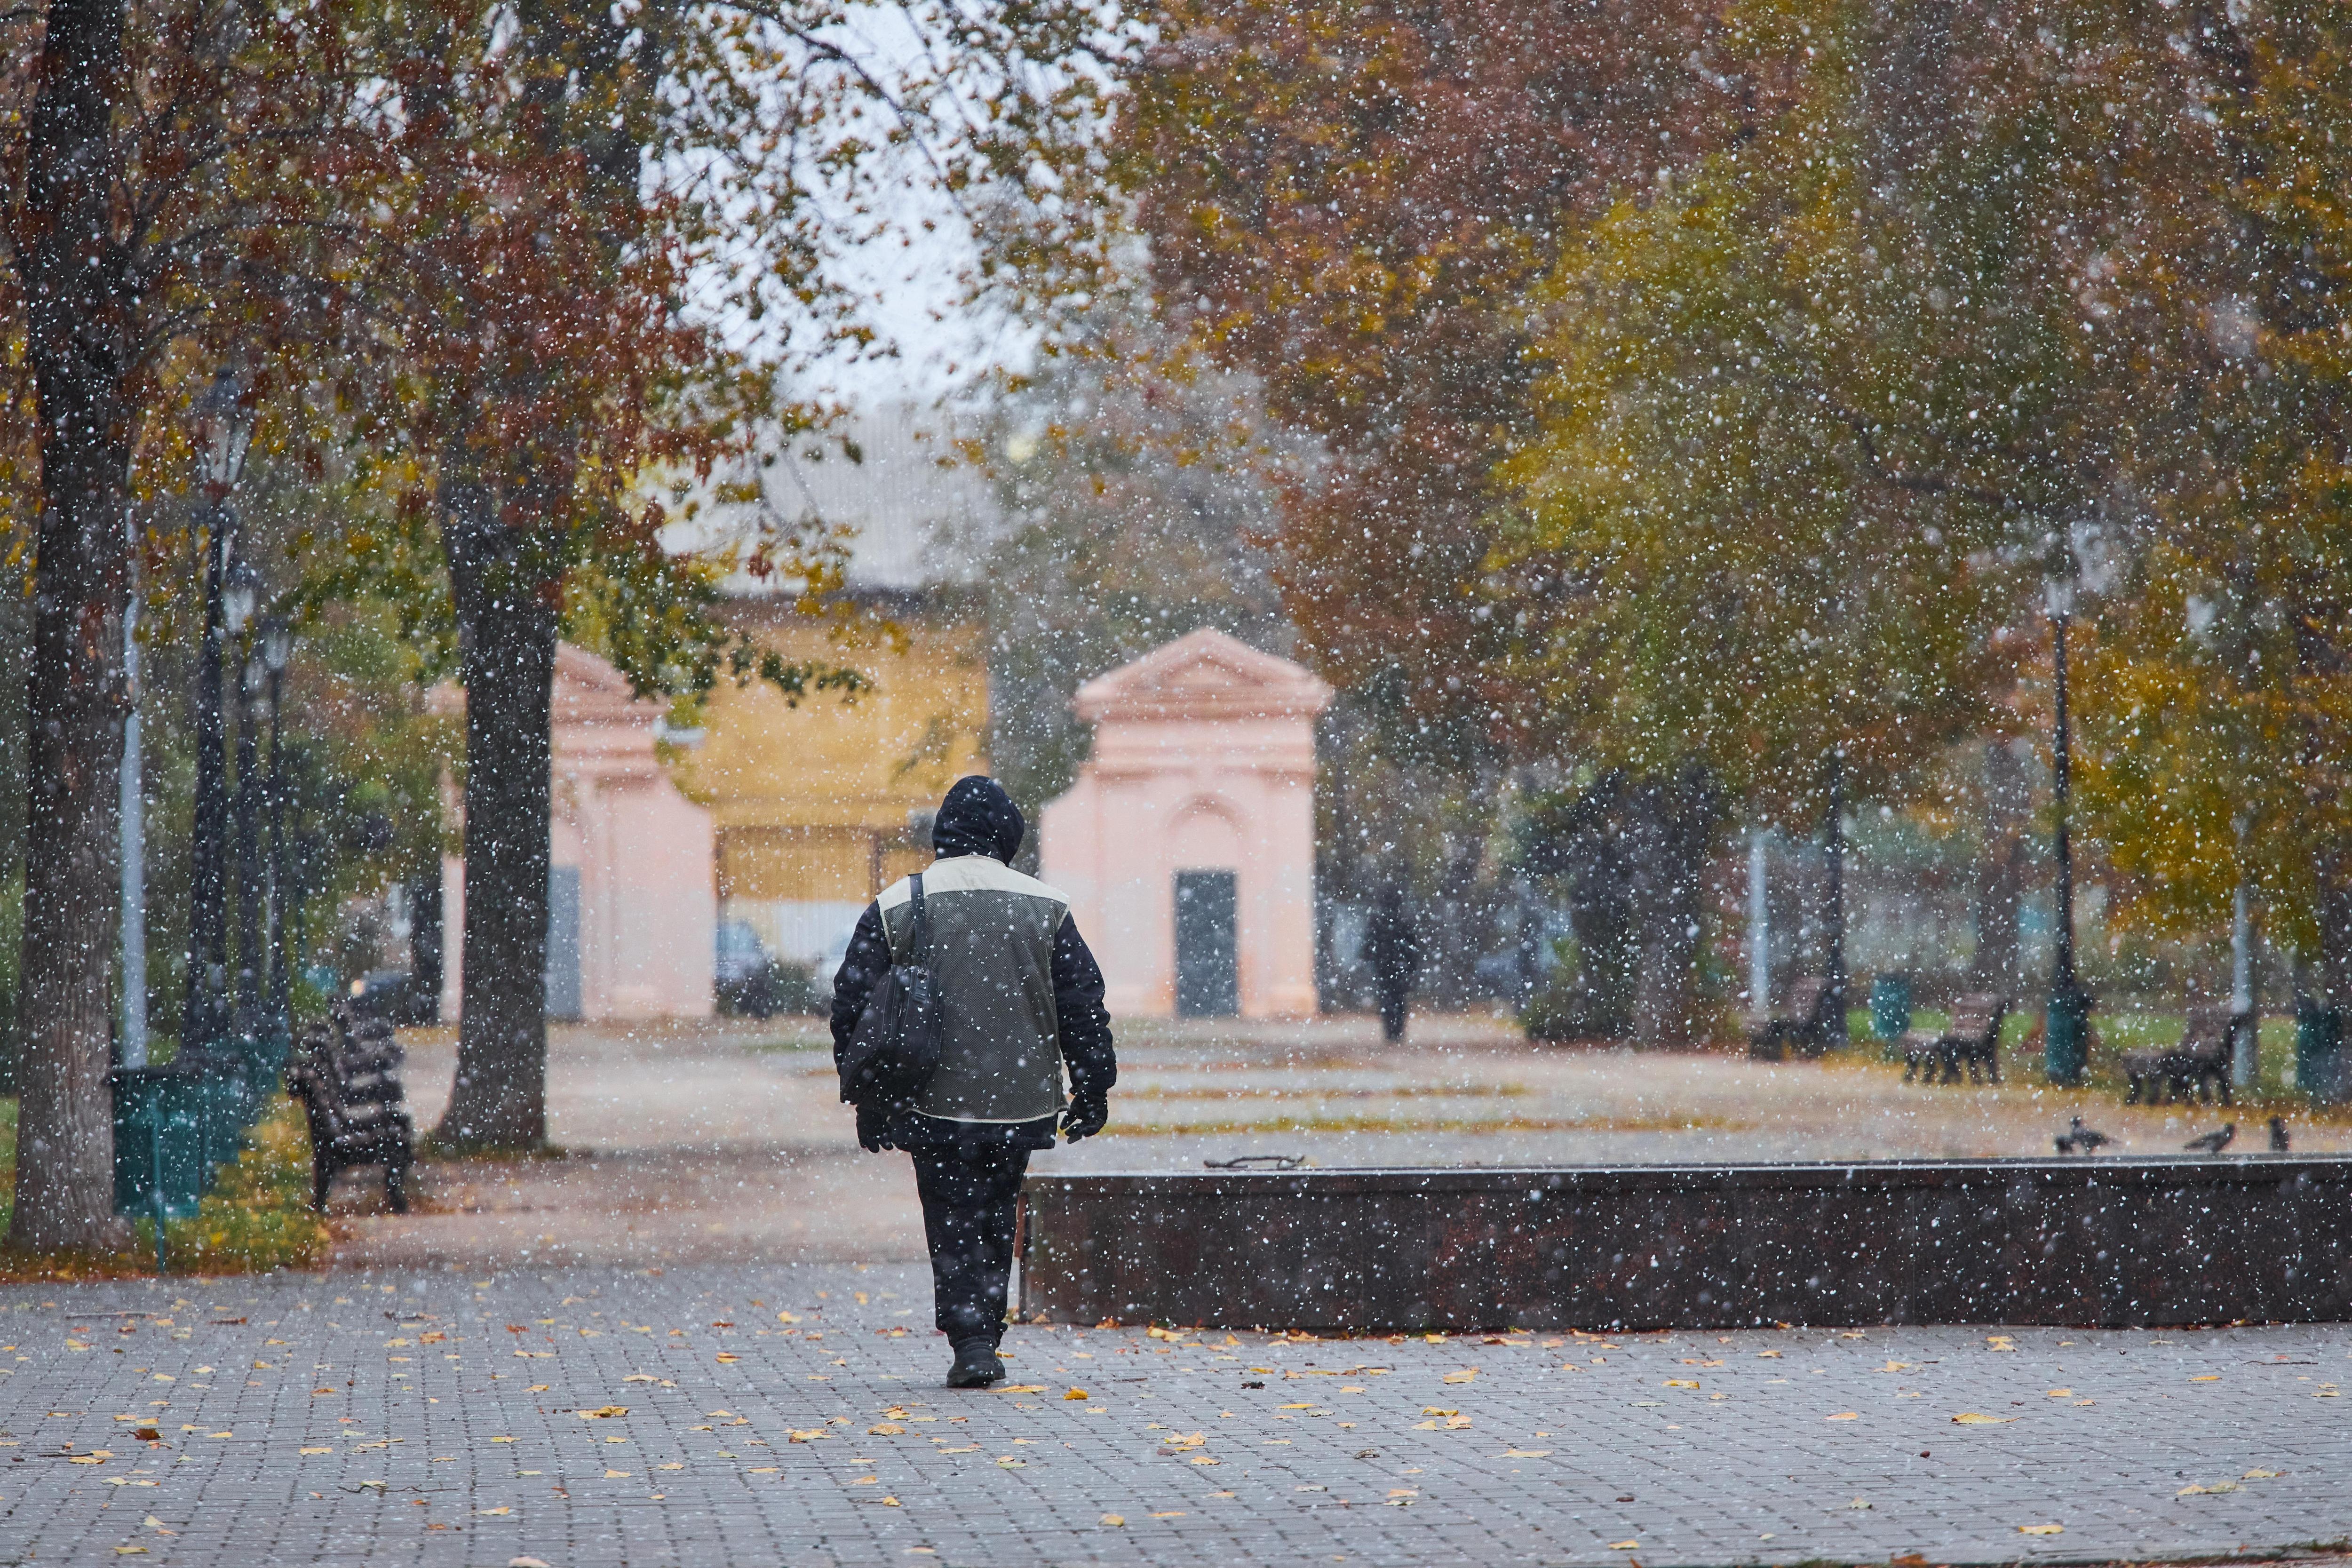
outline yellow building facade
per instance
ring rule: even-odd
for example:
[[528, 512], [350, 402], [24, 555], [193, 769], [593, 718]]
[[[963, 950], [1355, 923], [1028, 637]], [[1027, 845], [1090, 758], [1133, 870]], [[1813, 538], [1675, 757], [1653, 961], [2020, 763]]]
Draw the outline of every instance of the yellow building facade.
[[956, 777], [986, 770], [984, 748], [990, 699], [981, 628], [971, 623], [928, 613], [908, 596], [875, 611], [898, 629], [839, 643], [824, 624], [796, 614], [788, 600], [738, 599], [723, 614], [737, 628], [791, 659], [845, 665], [865, 674], [871, 685], [849, 702], [825, 692], [793, 704], [766, 683], [720, 684], [706, 703], [702, 737], [678, 764], [681, 787], [712, 813], [720, 921], [749, 926], [769, 956], [815, 963], [838, 952], [864, 905], [888, 882], [929, 862], [929, 816]]

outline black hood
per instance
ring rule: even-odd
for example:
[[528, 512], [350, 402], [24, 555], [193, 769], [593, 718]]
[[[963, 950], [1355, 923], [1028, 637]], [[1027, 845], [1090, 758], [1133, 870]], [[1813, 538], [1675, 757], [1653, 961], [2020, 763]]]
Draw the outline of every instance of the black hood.
[[987, 855], [1009, 865], [1025, 837], [1025, 819], [1006, 791], [992, 777], [970, 774], [954, 784], [936, 814], [931, 842], [938, 858], [971, 855]]

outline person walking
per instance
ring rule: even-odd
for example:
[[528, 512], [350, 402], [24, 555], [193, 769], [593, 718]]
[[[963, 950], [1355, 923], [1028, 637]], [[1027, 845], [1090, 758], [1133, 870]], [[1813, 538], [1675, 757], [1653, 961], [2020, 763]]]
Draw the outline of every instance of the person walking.
[[[954, 1348], [949, 1387], [983, 1387], [1005, 1376], [998, 1348], [1004, 1328], [1017, 1198], [1032, 1152], [1054, 1147], [1056, 1130], [1072, 1143], [1103, 1130], [1117, 1068], [1102, 975], [1060, 892], [1009, 867], [1026, 833], [1024, 817], [995, 779], [971, 774], [951, 786], [933, 822], [934, 863], [920, 876], [932, 976], [943, 1026], [940, 1064], [923, 1089], [906, 1104], [856, 1106], [857, 1140], [868, 1152], [902, 1149], [912, 1156], [935, 1280], [935, 1322]], [[863, 911], [835, 981], [831, 1024], [837, 1065], [877, 984], [896, 961], [912, 962], [914, 879], [900, 879]]]
[[1410, 996], [1417, 985], [1423, 957], [1419, 936], [1405, 905], [1403, 889], [1392, 884], [1383, 889], [1368, 924], [1363, 953], [1372, 971], [1384, 1040], [1392, 1044], [1403, 1038]]

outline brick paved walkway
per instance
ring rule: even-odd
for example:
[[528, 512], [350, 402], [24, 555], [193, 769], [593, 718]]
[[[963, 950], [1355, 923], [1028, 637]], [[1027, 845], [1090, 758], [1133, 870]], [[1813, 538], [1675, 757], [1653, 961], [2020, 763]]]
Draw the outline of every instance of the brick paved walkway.
[[705, 1265], [654, 1275], [609, 1270], [472, 1276], [433, 1271], [0, 1290], [0, 1562], [488, 1565], [934, 1563], [1711, 1563], [2135, 1558], [2257, 1552], [2352, 1536], [2352, 1448], [2336, 1383], [2352, 1372], [2343, 1327], [2147, 1333], [1924, 1330], [1343, 1342], [1023, 1328], [1009, 1338], [1016, 1386], [983, 1394], [948, 1393], [919, 1268]]

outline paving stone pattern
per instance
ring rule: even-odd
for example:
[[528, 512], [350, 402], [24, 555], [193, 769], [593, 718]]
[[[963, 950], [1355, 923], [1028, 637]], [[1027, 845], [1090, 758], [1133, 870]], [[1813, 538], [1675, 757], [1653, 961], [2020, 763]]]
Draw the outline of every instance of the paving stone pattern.
[[1940, 1329], [1334, 1341], [1024, 1326], [1008, 1336], [1014, 1386], [981, 1394], [947, 1392], [922, 1268], [805, 1265], [498, 1274], [401, 1272], [0, 1289], [0, 1562], [472, 1565], [943, 1563], [1711, 1563], [2150, 1558], [2284, 1549], [2352, 1536], [2347, 1329], [2298, 1327], [2158, 1333]]

